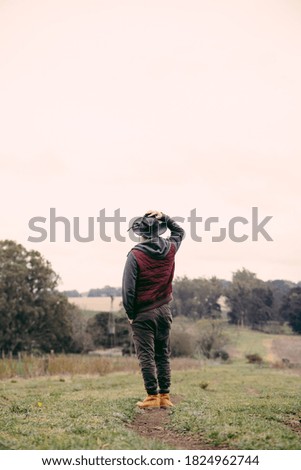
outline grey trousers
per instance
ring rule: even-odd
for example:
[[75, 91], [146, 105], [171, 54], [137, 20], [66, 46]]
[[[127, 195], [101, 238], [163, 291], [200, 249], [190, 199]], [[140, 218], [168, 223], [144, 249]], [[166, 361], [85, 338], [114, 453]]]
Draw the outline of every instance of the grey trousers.
[[148, 394], [157, 394], [159, 389], [159, 393], [169, 393], [171, 380], [170, 361], [170, 332], [172, 320], [172, 316], [169, 304], [166, 304], [145, 312], [140, 312], [132, 324], [133, 337], [136, 351], [142, 374], [145, 388]]

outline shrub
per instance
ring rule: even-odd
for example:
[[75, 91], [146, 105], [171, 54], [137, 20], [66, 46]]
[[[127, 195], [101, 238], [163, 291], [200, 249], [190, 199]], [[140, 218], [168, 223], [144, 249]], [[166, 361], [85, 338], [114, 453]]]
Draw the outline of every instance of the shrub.
[[171, 331], [171, 357], [192, 357], [195, 352], [195, 339], [193, 335], [186, 330], [183, 330], [180, 325], [174, 325]]
[[229, 353], [227, 351], [223, 350], [216, 350], [218, 351], [214, 351], [213, 356], [213, 358], [217, 359], [218, 358], [222, 359], [223, 361], [227, 361], [229, 358]]
[[250, 363], [261, 364], [263, 363], [263, 359], [262, 358], [259, 354], [255, 353], [253, 354], [248, 354], [245, 356], [249, 364]]
[[123, 347], [124, 343], [130, 342], [130, 330], [128, 321], [125, 315], [121, 316], [117, 314], [111, 315], [110, 312], [101, 312], [103, 313], [98, 313], [93, 317], [88, 320], [86, 331], [91, 337], [94, 344], [95, 348], [100, 348]]
[[[219, 357], [215, 355], [221, 353], [222, 349], [226, 344], [228, 342], [228, 338], [224, 331], [224, 323], [219, 320], [200, 320], [198, 324], [199, 333], [197, 341], [197, 348], [200, 353], [209, 359], [216, 357]], [[222, 355], [225, 357], [227, 353], [224, 351]]]
[[209, 384], [209, 383], [205, 381], [201, 381], [199, 385], [201, 389], [206, 390], [208, 388]]

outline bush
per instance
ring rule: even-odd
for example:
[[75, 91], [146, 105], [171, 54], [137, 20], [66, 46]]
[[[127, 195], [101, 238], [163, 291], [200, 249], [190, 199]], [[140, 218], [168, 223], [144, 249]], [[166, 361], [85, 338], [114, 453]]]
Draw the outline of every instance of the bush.
[[250, 363], [257, 364], [261, 364], [263, 363], [263, 359], [262, 358], [259, 354], [255, 353], [253, 354], [248, 354], [245, 356], [249, 364]]
[[171, 332], [171, 357], [192, 357], [195, 352], [195, 339], [193, 335], [186, 330], [183, 330], [180, 325], [173, 325]]
[[201, 383], [199, 384], [201, 389], [206, 390], [208, 388], [209, 384], [209, 383], [205, 381], [201, 381], [203, 382], [199, 382]]
[[228, 338], [224, 331], [224, 325], [223, 321], [217, 320], [202, 320], [198, 322], [198, 327], [199, 333], [197, 341], [197, 348], [200, 353], [209, 359], [222, 356], [217, 356], [223, 351], [222, 355], [228, 359], [229, 355], [222, 348], [228, 343]]
[[125, 315], [121, 316], [117, 313], [113, 316], [108, 312], [102, 312], [97, 314], [88, 320], [86, 331], [91, 337], [95, 348], [100, 348], [123, 347], [124, 344], [130, 341], [130, 330], [128, 321]]
[[79, 307], [74, 307], [72, 314], [71, 320], [72, 328], [72, 353], [85, 353], [94, 350], [94, 345], [91, 334], [87, 333], [87, 319], [78, 308]]
[[221, 359], [224, 361], [227, 361], [229, 358], [229, 353], [227, 351], [223, 350], [216, 350], [218, 351], [214, 351], [213, 356], [214, 359], [220, 358]]

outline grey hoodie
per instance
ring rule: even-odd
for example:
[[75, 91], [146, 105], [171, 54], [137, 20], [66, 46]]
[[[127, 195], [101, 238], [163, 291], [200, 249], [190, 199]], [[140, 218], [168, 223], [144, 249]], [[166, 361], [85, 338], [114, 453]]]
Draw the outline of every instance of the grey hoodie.
[[[157, 237], [135, 245], [134, 248], [145, 253], [154, 259], [164, 259], [169, 252], [172, 242], [175, 246], [177, 252], [185, 235], [184, 230], [172, 219], [163, 213], [162, 221], [166, 222], [167, 227], [171, 232], [170, 237], [166, 239], [161, 237]], [[135, 312], [136, 286], [137, 276], [139, 275], [137, 262], [131, 250], [128, 254], [123, 274], [122, 285], [122, 290], [123, 304], [129, 319], [133, 319], [137, 312]]]

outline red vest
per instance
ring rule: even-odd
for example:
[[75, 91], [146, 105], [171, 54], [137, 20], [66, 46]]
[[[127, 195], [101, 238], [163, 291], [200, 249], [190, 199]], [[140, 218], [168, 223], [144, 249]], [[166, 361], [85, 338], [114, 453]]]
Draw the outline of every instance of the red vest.
[[138, 264], [138, 275], [136, 285], [136, 303], [135, 308], [136, 312], [149, 310], [160, 306], [172, 300], [172, 282], [174, 274], [175, 264], [175, 254], [176, 250], [175, 246], [172, 242], [170, 249], [167, 255], [164, 259], [154, 259], [147, 254], [137, 249], [132, 249], [132, 252]]

